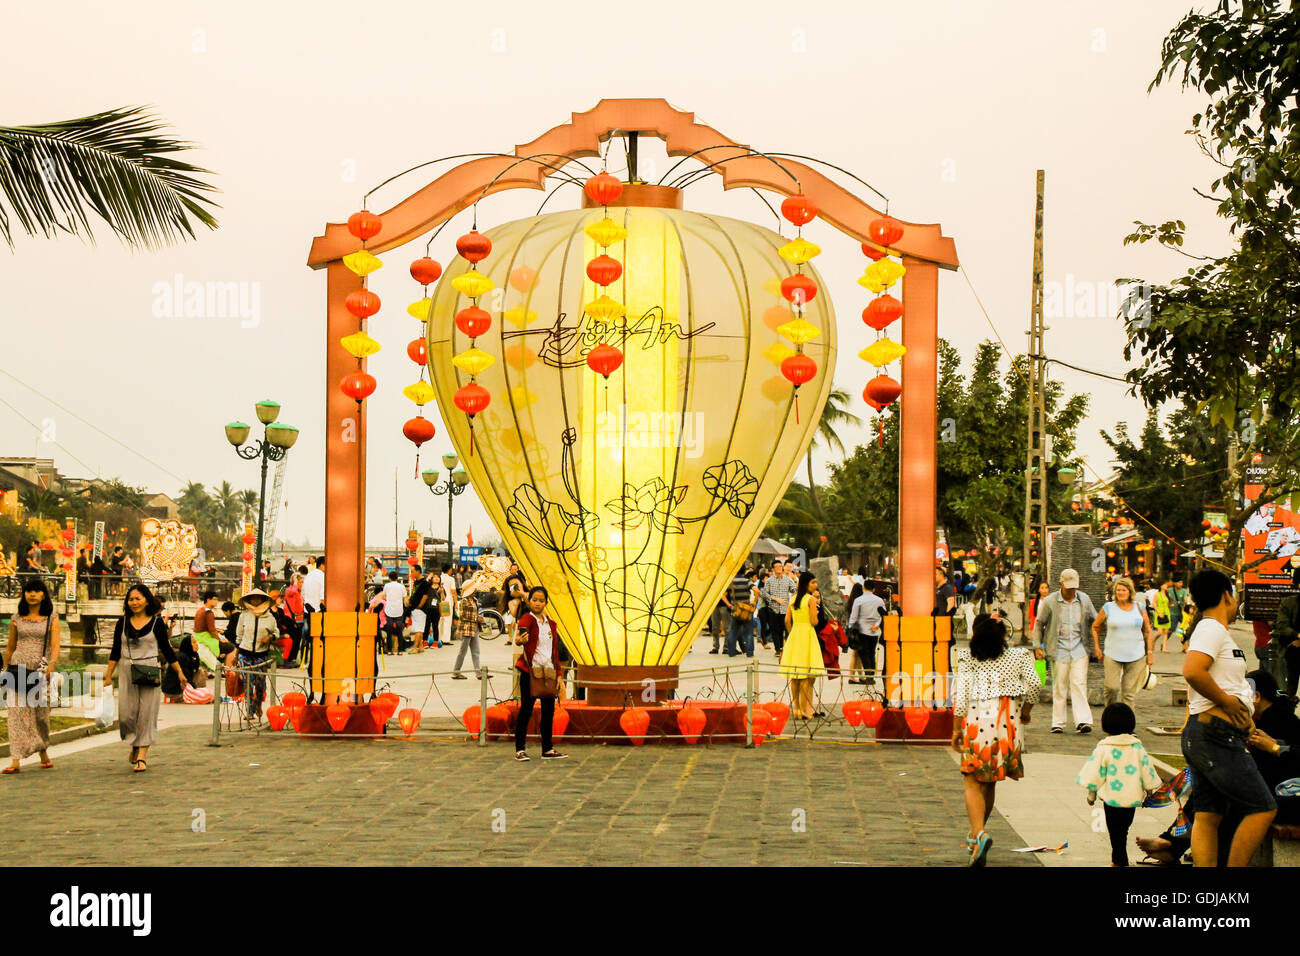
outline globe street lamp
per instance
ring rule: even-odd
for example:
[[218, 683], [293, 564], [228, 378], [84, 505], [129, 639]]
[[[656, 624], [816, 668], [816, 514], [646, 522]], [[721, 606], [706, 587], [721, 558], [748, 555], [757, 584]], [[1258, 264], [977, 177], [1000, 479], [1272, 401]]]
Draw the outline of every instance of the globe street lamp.
[[436, 468], [422, 471], [422, 479], [433, 495], [446, 495], [448, 500], [448, 564], [456, 564], [453, 558], [452, 519], [454, 498], [464, 492], [469, 485], [470, 477], [463, 467], [457, 467], [459, 459], [455, 452], [442, 455], [442, 460], [449, 473], [447, 479], [441, 483], [438, 482], [439, 472]]
[[276, 421], [281, 405], [273, 401], [265, 400], [254, 406], [258, 421], [264, 425], [264, 438], [246, 445], [250, 430], [249, 424], [238, 421], [225, 425], [226, 438], [242, 459], [251, 460], [261, 459], [261, 483], [258, 508], [258, 529], [255, 551], [256, 580], [260, 581], [262, 565], [265, 496], [268, 461], [281, 461], [298, 438], [298, 428]]

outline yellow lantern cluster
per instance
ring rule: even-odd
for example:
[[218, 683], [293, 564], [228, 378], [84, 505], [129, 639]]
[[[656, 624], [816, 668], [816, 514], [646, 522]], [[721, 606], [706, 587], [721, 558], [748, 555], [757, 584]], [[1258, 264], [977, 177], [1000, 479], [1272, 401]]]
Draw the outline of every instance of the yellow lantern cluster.
[[403, 389], [403, 395], [417, 406], [417, 414], [403, 425], [403, 435], [415, 444], [417, 449], [415, 472], [419, 475], [419, 450], [423, 443], [433, 437], [435, 429], [432, 423], [423, 416], [423, 406], [433, 399], [435, 393], [432, 386], [425, 378], [428, 366], [427, 359], [427, 322], [430, 316], [432, 301], [429, 295], [429, 285], [438, 279], [442, 272], [442, 264], [427, 256], [412, 262], [409, 270], [411, 275], [422, 287], [421, 298], [407, 306], [407, 312], [421, 323], [420, 335], [408, 343], [407, 352], [409, 359], [420, 368], [418, 380]]
[[492, 242], [488, 237], [478, 232], [476, 228], [459, 238], [456, 245], [458, 254], [471, 263], [471, 268], [450, 281], [452, 288], [470, 301], [470, 305], [459, 310], [454, 319], [458, 330], [470, 339], [470, 347], [453, 358], [453, 366], [469, 375], [469, 383], [457, 389], [453, 399], [458, 408], [470, 418], [470, 440], [469, 455], [473, 455], [473, 418], [490, 404], [490, 394], [476, 382], [476, 377], [495, 362], [495, 357], [475, 347], [476, 339], [491, 329], [491, 315], [479, 306], [478, 299], [495, 288], [495, 283], [477, 270], [477, 264], [491, 254]]
[[[879, 413], [901, 394], [901, 384], [887, 373], [887, 367], [904, 356], [908, 349], [884, 334], [884, 329], [903, 316], [903, 303], [888, 292], [906, 274], [906, 268], [889, 257], [889, 248], [902, 237], [904, 230], [898, 221], [884, 215], [874, 220], [868, 226], [869, 242], [862, 243], [862, 252], [872, 261], [857, 282], [876, 296], [862, 312], [863, 322], [876, 331], [876, 341], [859, 352], [859, 357], [877, 370], [876, 375], [865, 385], [863, 399]], [[883, 421], [881, 421], [879, 442], [883, 445]]]

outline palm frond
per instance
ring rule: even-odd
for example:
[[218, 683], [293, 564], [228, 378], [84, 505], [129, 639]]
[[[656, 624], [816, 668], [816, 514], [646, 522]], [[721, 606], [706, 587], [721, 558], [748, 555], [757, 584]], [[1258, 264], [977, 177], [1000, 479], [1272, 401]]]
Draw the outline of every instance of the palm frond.
[[219, 205], [207, 195], [217, 188], [194, 175], [211, 172], [177, 159], [171, 155], [192, 148], [192, 144], [159, 134], [166, 124], [142, 106], [107, 111], [81, 118], [48, 124], [0, 128], [0, 236], [13, 248], [11, 215], [28, 235], [42, 233], [48, 238], [64, 231], [94, 241], [91, 216], [97, 216], [130, 247], [153, 249], [195, 236], [192, 219], [212, 229], [218, 224], [208, 208]]
[[843, 456], [846, 450], [838, 432], [841, 425], [857, 426], [861, 424], [861, 418], [847, 409], [852, 396], [845, 390], [833, 387], [829, 393], [820, 418], [817, 429], [814, 435], [813, 445], [819, 441], [829, 449]]

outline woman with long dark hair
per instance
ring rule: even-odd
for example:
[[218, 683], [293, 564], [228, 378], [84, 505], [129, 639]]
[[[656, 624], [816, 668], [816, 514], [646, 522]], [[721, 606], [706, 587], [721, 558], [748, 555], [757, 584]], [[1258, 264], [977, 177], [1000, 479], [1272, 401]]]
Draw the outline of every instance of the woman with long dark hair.
[[9, 774], [19, 773], [21, 759], [38, 753], [42, 769], [54, 767], [47, 753], [49, 742], [49, 682], [54, 673], [59, 656], [60, 640], [58, 621], [45, 584], [38, 576], [23, 579], [19, 609], [10, 621], [8, 644], [4, 658], [12, 696], [8, 711], [11, 765], [0, 773]]
[[518, 714], [515, 734], [517, 762], [530, 760], [526, 751], [527, 731], [535, 701], [540, 700], [540, 734], [543, 748], [542, 759], [562, 759], [567, 756], [552, 747], [552, 730], [557, 688], [562, 677], [558, 664], [558, 635], [554, 622], [546, 613], [549, 595], [545, 587], [535, 586], [528, 591], [527, 600], [529, 609], [518, 621], [515, 643], [523, 646], [523, 652], [515, 663], [518, 672], [521, 707]]
[[1019, 779], [1023, 776], [1021, 724], [1029, 723], [1032, 706], [1038, 699], [1040, 685], [1030, 648], [1008, 648], [1006, 624], [998, 619], [982, 613], [973, 623], [970, 645], [958, 652], [953, 695], [955, 717], [952, 747], [962, 755], [960, 768], [964, 778], [965, 800], [970, 829], [966, 839], [970, 866], [983, 867], [993, 842], [985, 827], [994, 805], [996, 783], [1005, 779]]
[[804, 571], [799, 576], [795, 596], [786, 612], [787, 635], [780, 660], [780, 672], [790, 681], [792, 717], [806, 720], [815, 716], [813, 701], [815, 680], [826, 673], [817, 632], [825, 623], [822, 610], [818, 583], [812, 572]]
[[104, 681], [106, 691], [110, 686], [119, 661], [125, 660], [124, 679], [119, 682], [118, 693], [119, 728], [121, 739], [131, 742], [130, 762], [135, 772], [148, 771], [146, 757], [149, 749], [156, 741], [158, 712], [162, 697], [161, 683], [163, 666], [174, 668], [183, 691], [189, 683], [170, 644], [168, 626], [162, 616], [160, 603], [145, 584], [134, 584], [126, 592], [122, 617], [117, 623]]

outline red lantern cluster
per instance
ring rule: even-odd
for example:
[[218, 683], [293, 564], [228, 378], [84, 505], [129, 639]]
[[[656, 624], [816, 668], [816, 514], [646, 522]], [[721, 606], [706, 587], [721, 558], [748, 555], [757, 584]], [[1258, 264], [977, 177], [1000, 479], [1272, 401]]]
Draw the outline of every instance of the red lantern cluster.
[[[379, 312], [381, 305], [380, 297], [367, 288], [368, 276], [371, 266], [362, 263], [354, 264], [351, 256], [344, 256], [344, 262], [361, 279], [361, 288], [349, 293], [343, 301], [348, 313], [358, 320], [358, 330], [363, 334], [366, 330], [367, 320]], [[350, 234], [361, 241], [361, 250], [355, 254], [366, 258], [366, 242], [382, 231], [382, 219], [377, 215], [364, 209], [351, 215], [347, 221], [347, 228]], [[375, 390], [375, 379], [363, 371], [364, 355], [357, 355], [357, 367], [355, 371], [344, 376], [339, 385], [341, 391], [359, 404]]]
[[[780, 289], [781, 296], [789, 302], [794, 321], [802, 320], [805, 313], [805, 307], [816, 297], [818, 290], [816, 282], [803, 273], [804, 262], [797, 262], [795, 273], [782, 279]], [[818, 370], [815, 361], [803, 353], [804, 341], [799, 338], [792, 338], [797, 353], [782, 360], [780, 367], [782, 375], [794, 385], [796, 423], [799, 423], [798, 389], [816, 376]], [[818, 213], [818, 208], [814, 201], [802, 193], [796, 193], [783, 200], [780, 208], [782, 216], [796, 227], [796, 241], [802, 240], [802, 227], [815, 219]]]
[[[623, 265], [610, 255], [606, 246], [606, 250], [589, 261], [586, 267], [586, 276], [597, 288], [597, 302], [609, 295], [610, 287], [623, 276]], [[604, 343], [591, 349], [586, 357], [586, 363], [591, 370], [602, 376], [605, 381], [607, 403], [609, 377], [620, 368], [624, 360], [623, 352], [618, 347]], [[623, 186], [619, 179], [608, 172], [603, 171], [588, 179], [584, 185], [584, 191], [591, 201], [604, 207], [618, 199], [622, 192]]]
[[[903, 303], [888, 292], [881, 291], [862, 311], [862, 321], [876, 332], [876, 341], [880, 340], [885, 329], [902, 317], [904, 309]], [[889, 252], [880, 246], [891, 246], [901, 238], [904, 232], [902, 224], [888, 216], [875, 218], [868, 226], [868, 237], [879, 246], [864, 242], [860, 245], [865, 256], [875, 262], [885, 259]], [[863, 393], [864, 401], [878, 413], [892, 404], [901, 395], [901, 384], [887, 374], [881, 373], [868, 382]], [[878, 418], [878, 442], [882, 447], [884, 443], [884, 421]]]

